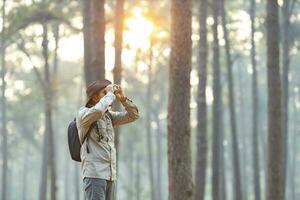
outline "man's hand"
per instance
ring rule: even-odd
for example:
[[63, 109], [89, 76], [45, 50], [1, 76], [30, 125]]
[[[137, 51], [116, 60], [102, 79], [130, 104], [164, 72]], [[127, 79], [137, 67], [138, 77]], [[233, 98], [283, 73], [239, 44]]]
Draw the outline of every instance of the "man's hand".
[[115, 85], [113, 84], [109, 84], [111, 85], [106, 86], [105, 90], [106, 94], [109, 92], [113, 92], [114, 94], [115, 90]]
[[126, 100], [126, 98], [122, 89], [121, 86], [116, 84], [114, 87], [115, 87], [114, 93], [117, 99], [122, 102]]

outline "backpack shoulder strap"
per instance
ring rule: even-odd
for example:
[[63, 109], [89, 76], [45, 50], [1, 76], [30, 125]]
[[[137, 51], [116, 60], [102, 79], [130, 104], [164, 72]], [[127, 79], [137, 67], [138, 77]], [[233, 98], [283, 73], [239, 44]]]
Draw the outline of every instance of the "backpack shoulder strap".
[[87, 132], [83, 139], [82, 144], [84, 143], [85, 139], [89, 136], [92, 129], [96, 124], [98, 122], [96, 121], [92, 123]]

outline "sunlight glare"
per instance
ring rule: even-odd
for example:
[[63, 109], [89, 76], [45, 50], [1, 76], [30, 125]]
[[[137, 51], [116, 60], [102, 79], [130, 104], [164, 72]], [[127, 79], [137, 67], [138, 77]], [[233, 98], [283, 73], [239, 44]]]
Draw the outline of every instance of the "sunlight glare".
[[142, 10], [139, 8], [135, 8], [133, 11], [133, 16], [127, 19], [125, 22], [127, 29], [124, 30], [124, 41], [130, 48], [137, 49], [145, 50], [149, 48], [150, 46], [150, 37], [153, 31], [154, 27], [154, 26], [153, 22], [149, 20], [142, 15]]
[[83, 39], [81, 34], [75, 34], [77, 35], [73, 35], [66, 38], [61, 39], [59, 44], [60, 48], [58, 48], [58, 53], [60, 57], [60, 59], [67, 61], [72, 61], [76, 60], [77, 61], [80, 59], [82, 59], [83, 51]]

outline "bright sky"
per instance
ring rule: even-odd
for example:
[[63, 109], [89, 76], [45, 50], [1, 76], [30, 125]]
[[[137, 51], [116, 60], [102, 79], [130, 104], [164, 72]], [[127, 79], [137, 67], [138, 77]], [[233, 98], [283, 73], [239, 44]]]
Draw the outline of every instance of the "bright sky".
[[[153, 30], [154, 26], [152, 22], [143, 16], [141, 8], [135, 8], [131, 17], [125, 20], [125, 29], [123, 35], [124, 46], [128, 46], [131, 50], [127, 52], [125, 48], [123, 52], [122, 60], [125, 66], [131, 65], [135, 58], [135, 53], [137, 49], [142, 49], [149, 50], [150, 42], [149, 38]], [[81, 34], [77, 34], [63, 39], [60, 41], [59, 54], [62, 60], [72, 61], [82, 59], [83, 55], [83, 38]], [[114, 61], [114, 30], [107, 30], [105, 35], [106, 47], [105, 53], [106, 69], [111, 70], [113, 69]], [[72, 51], [70, 51], [70, 47], [72, 47]]]

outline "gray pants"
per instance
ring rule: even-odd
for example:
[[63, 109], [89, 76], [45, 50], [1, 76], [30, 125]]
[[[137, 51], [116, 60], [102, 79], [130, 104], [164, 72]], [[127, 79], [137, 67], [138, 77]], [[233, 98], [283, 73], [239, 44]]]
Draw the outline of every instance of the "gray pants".
[[115, 200], [115, 182], [113, 181], [109, 181], [104, 179], [96, 178], [87, 178], [86, 176], [83, 180], [84, 190], [84, 194], [85, 200]]

